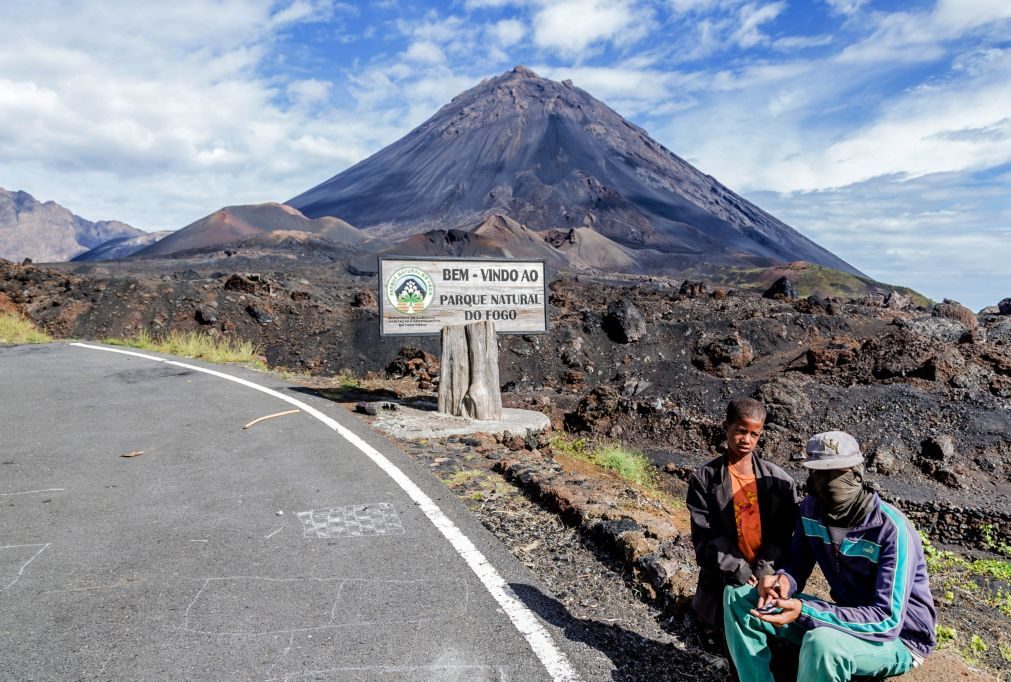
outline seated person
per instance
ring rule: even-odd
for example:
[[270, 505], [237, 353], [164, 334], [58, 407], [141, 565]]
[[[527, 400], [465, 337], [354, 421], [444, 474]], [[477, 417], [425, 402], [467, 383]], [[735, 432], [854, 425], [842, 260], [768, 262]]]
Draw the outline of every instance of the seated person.
[[[761, 578], [757, 589], [747, 586], [727, 591], [724, 610], [726, 641], [741, 682], [770, 681], [768, 636], [782, 637], [801, 645], [798, 679], [843, 682], [855, 676], [888, 676], [902, 674], [923, 660], [935, 647], [936, 612], [929, 588], [922, 543], [916, 531], [902, 513], [862, 486], [862, 454], [854, 437], [835, 430], [812, 437], [807, 444], [808, 495], [802, 502], [789, 558], [776, 574]], [[830, 585], [832, 603], [800, 593], [817, 562]]]
[[727, 452], [699, 468], [690, 478], [687, 504], [691, 517], [691, 534], [700, 574], [692, 605], [700, 619], [712, 627], [722, 629], [723, 593], [726, 586], [755, 585], [760, 577], [770, 575], [788, 547], [797, 512], [795, 482], [785, 471], [757, 456], [755, 450], [764, 428], [766, 411], [760, 402], [749, 398], [735, 398], [728, 403], [724, 425], [727, 442]]

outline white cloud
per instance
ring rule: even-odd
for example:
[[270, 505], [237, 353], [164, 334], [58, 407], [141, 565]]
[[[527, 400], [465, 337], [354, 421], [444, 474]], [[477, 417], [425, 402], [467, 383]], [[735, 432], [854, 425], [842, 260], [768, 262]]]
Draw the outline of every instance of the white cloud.
[[417, 41], [412, 43], [404, 54], [404, 57], [409, 60], [434, 64], [445, 62], [445, 56], [441, 48], [433, 42], [427, 41]]
[[772, 44], [773, 49], [779, 51], [786, 52], [814, 47], [822, 47], [832, 44], [834, 40], [833, 36], [829, 35], [814, 35], [812, 36], [790, 36], [776, 39]]
[[943, 44], [975, 33], [993, 32], [999, 40], [1007, 35], [1007, 23], [1011, 16], [1011, 3], [1001, 0], [939, 0], [932, 9], [918, 12], [898, 12], [874, 15], [875, 29], [867, 38], [848, 47], [839, 56], [839, 61], [858, 63], [893, 61], [926, 62], [935, 60], [944, 55]]
[[1011, 125], [1007, 115], [1011, 110], [1011, 51], [989, 55], [987, 70], [976, 64], [977, 72], [969, 78], [923, 86], [908, 93], [889, 105], [878, 120], [830, 145], [820, 154], [808, 155], [805, 169], [792, 177], [778, 180], [771, 176], [778, 170], [774, 165], [766, 176], [766, 186], [788, 191], [844, 186], [878, 176], [895, 174], [912, 177], [935, 173], [960, 171], [992, 167], [1011, 159]]
[[834, 13], [849, 16], [856, 14], [867, 4], [868, 0], [825, 0], [826, 3]]
[[774, 21], [786, 7], [785, 2], [776, 2], [763, 5], [748, 4], [739, 10], [740, 25], [731, 37], [734, 42], [744, 49], [769, 42], [769, 38], [761, 30], [762, 25]]
[[785, 195], [766, 192], [754, 194], [749, 198], [879, 281], [909, 286], [934, 299], [953, 298], [977, 310], [1008, 296], [1006, 270], [1011, 254], [1011, 199], [999, 177], [985, 182], [963, 173], [929, 175], [911, 180], [884, 178], [834, 190]]
[[261, 75], [260, 68], [273, 53], [276, 32], [297, 22], [312, 21], [331, 12], [329, 4], [301, 2], [274, 4], [261, 0], [231, 0], [217, 4], [183, 0], [168, 4], [42, 2], [5, 7], [7, 38], [0, 46], [0, 186], [24, 189], [42, 198], [56, 200], [89, 219], [120, 219], [145, 228], [178, 227], [227, 203], [285, 199], [327, 177], [390, 138], [396, 126], [358, 116], [353, 109], [337, 110], [327, 105], [330, 83], [306, 77], [284, 84]]
[[644, 36], [652, 25], [651, 14], [647, 9], [639, 8], [630, 0], [560, 0], [547, 3], [536, 12], [533, 18], [534, 41], [538, 46], [554, 51], [563, 56], [572, 58], [580, 56], [601, 43], [630, 44]]
[[270, 16], [269, 25], [274, 28], [300, 23], [312, 20], [320, 20], [330, 17], [335, 8], [331, 3], [324, 0], [295, 0], [288, 5]]
[[291, 81], [286, 88], [289, 101], [300, 106], [310, 106], [324, 102], [329, 98], [333, 86], [332, 82], [313, 79]]
[[522, 6], [529, 3], [524, 0], [465, 0], [464, 5], [468, 10], [494, 8], [500, 8], [512, 6]]
[[710, 13], [717, 10], [723, 10], [744, 4], [745, 0], [668, 0], [670, 7], [677, 14]]
[[498, 45], [504, 47], [509, 47], [517, 44], [526, 36], [527, 29], [524, 23], [515, 19], [506, 19], [496, 22], [490, 26], [489, 31]]

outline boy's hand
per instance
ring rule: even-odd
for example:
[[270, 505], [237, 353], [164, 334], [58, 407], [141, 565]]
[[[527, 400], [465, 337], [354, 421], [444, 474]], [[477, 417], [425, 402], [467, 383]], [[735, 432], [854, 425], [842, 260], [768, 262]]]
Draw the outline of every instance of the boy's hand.
[[764, 607], [766, 603], [774, 599], [786, 599], [789, 588], [789, 581], [783, 574], [775, 574], [764, 576], [760, 579], [758, 587], [759, 597], [758, 608]]
[[797, 620], [801, 614], [802, 604], [801, 600], [797, 599], [772, 599], [771, 604], [783, 610], [778, 613], [763, 614], [754, 609], [750, 611], [752, 615], [778, 628], [793, 622]]

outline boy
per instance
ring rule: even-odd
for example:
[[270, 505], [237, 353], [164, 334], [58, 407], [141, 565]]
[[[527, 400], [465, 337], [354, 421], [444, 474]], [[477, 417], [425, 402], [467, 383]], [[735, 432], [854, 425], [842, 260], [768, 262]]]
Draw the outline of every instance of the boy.
[[756, 585], [759, 578], [773, 573], [780, 558], [789, 547], [791, 534], [797, 518], [797, 496], [795, 480], [780, 468], [757, 457], [755, 449], [764, 429], [766, 410], [758, 400], [740, 397], [729, 401], [724, 425], [728, 452], [699, 468], [690, 478], [687, 504], [691, 517], [691, 533], [700, 575], [692, 605], [700, 619], [712, 627], [723, 629], [723, 592], [727, 586]]
[[[889, 676], [902, 674], [923, 660], [935, 647], [936, 612], [929, 588], [925, 560], [919, 536], [903, 514], [863, 486], [863, 457], [856, 439], [844, 432], [835, 431], [814, 435], [807, 444], [808, 495], [802, 503], [789, 559], [778, 573], [761, 578], [757, 590], [749, 586], [728, 590], [725, 596], [726, 641], [742, 682], [770, 682], [768, 636], [782, 637], [801, 645], [798, 679], [831, 682], [846, 682], [854, 676]], [[800, 593], [816, 562], [830, 585], [832, 603]]]

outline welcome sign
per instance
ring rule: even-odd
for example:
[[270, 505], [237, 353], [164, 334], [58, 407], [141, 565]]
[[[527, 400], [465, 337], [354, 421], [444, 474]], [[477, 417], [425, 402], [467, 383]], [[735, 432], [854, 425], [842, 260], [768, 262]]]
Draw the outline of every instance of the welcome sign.
[[380, 335], [439, 335], [443, 327], [479, 321], [493, 321], [499, 334], [540, 334], [548, 331], [547, 284], [544, 261], [536, 260], [381, 257], [379, 271]]

